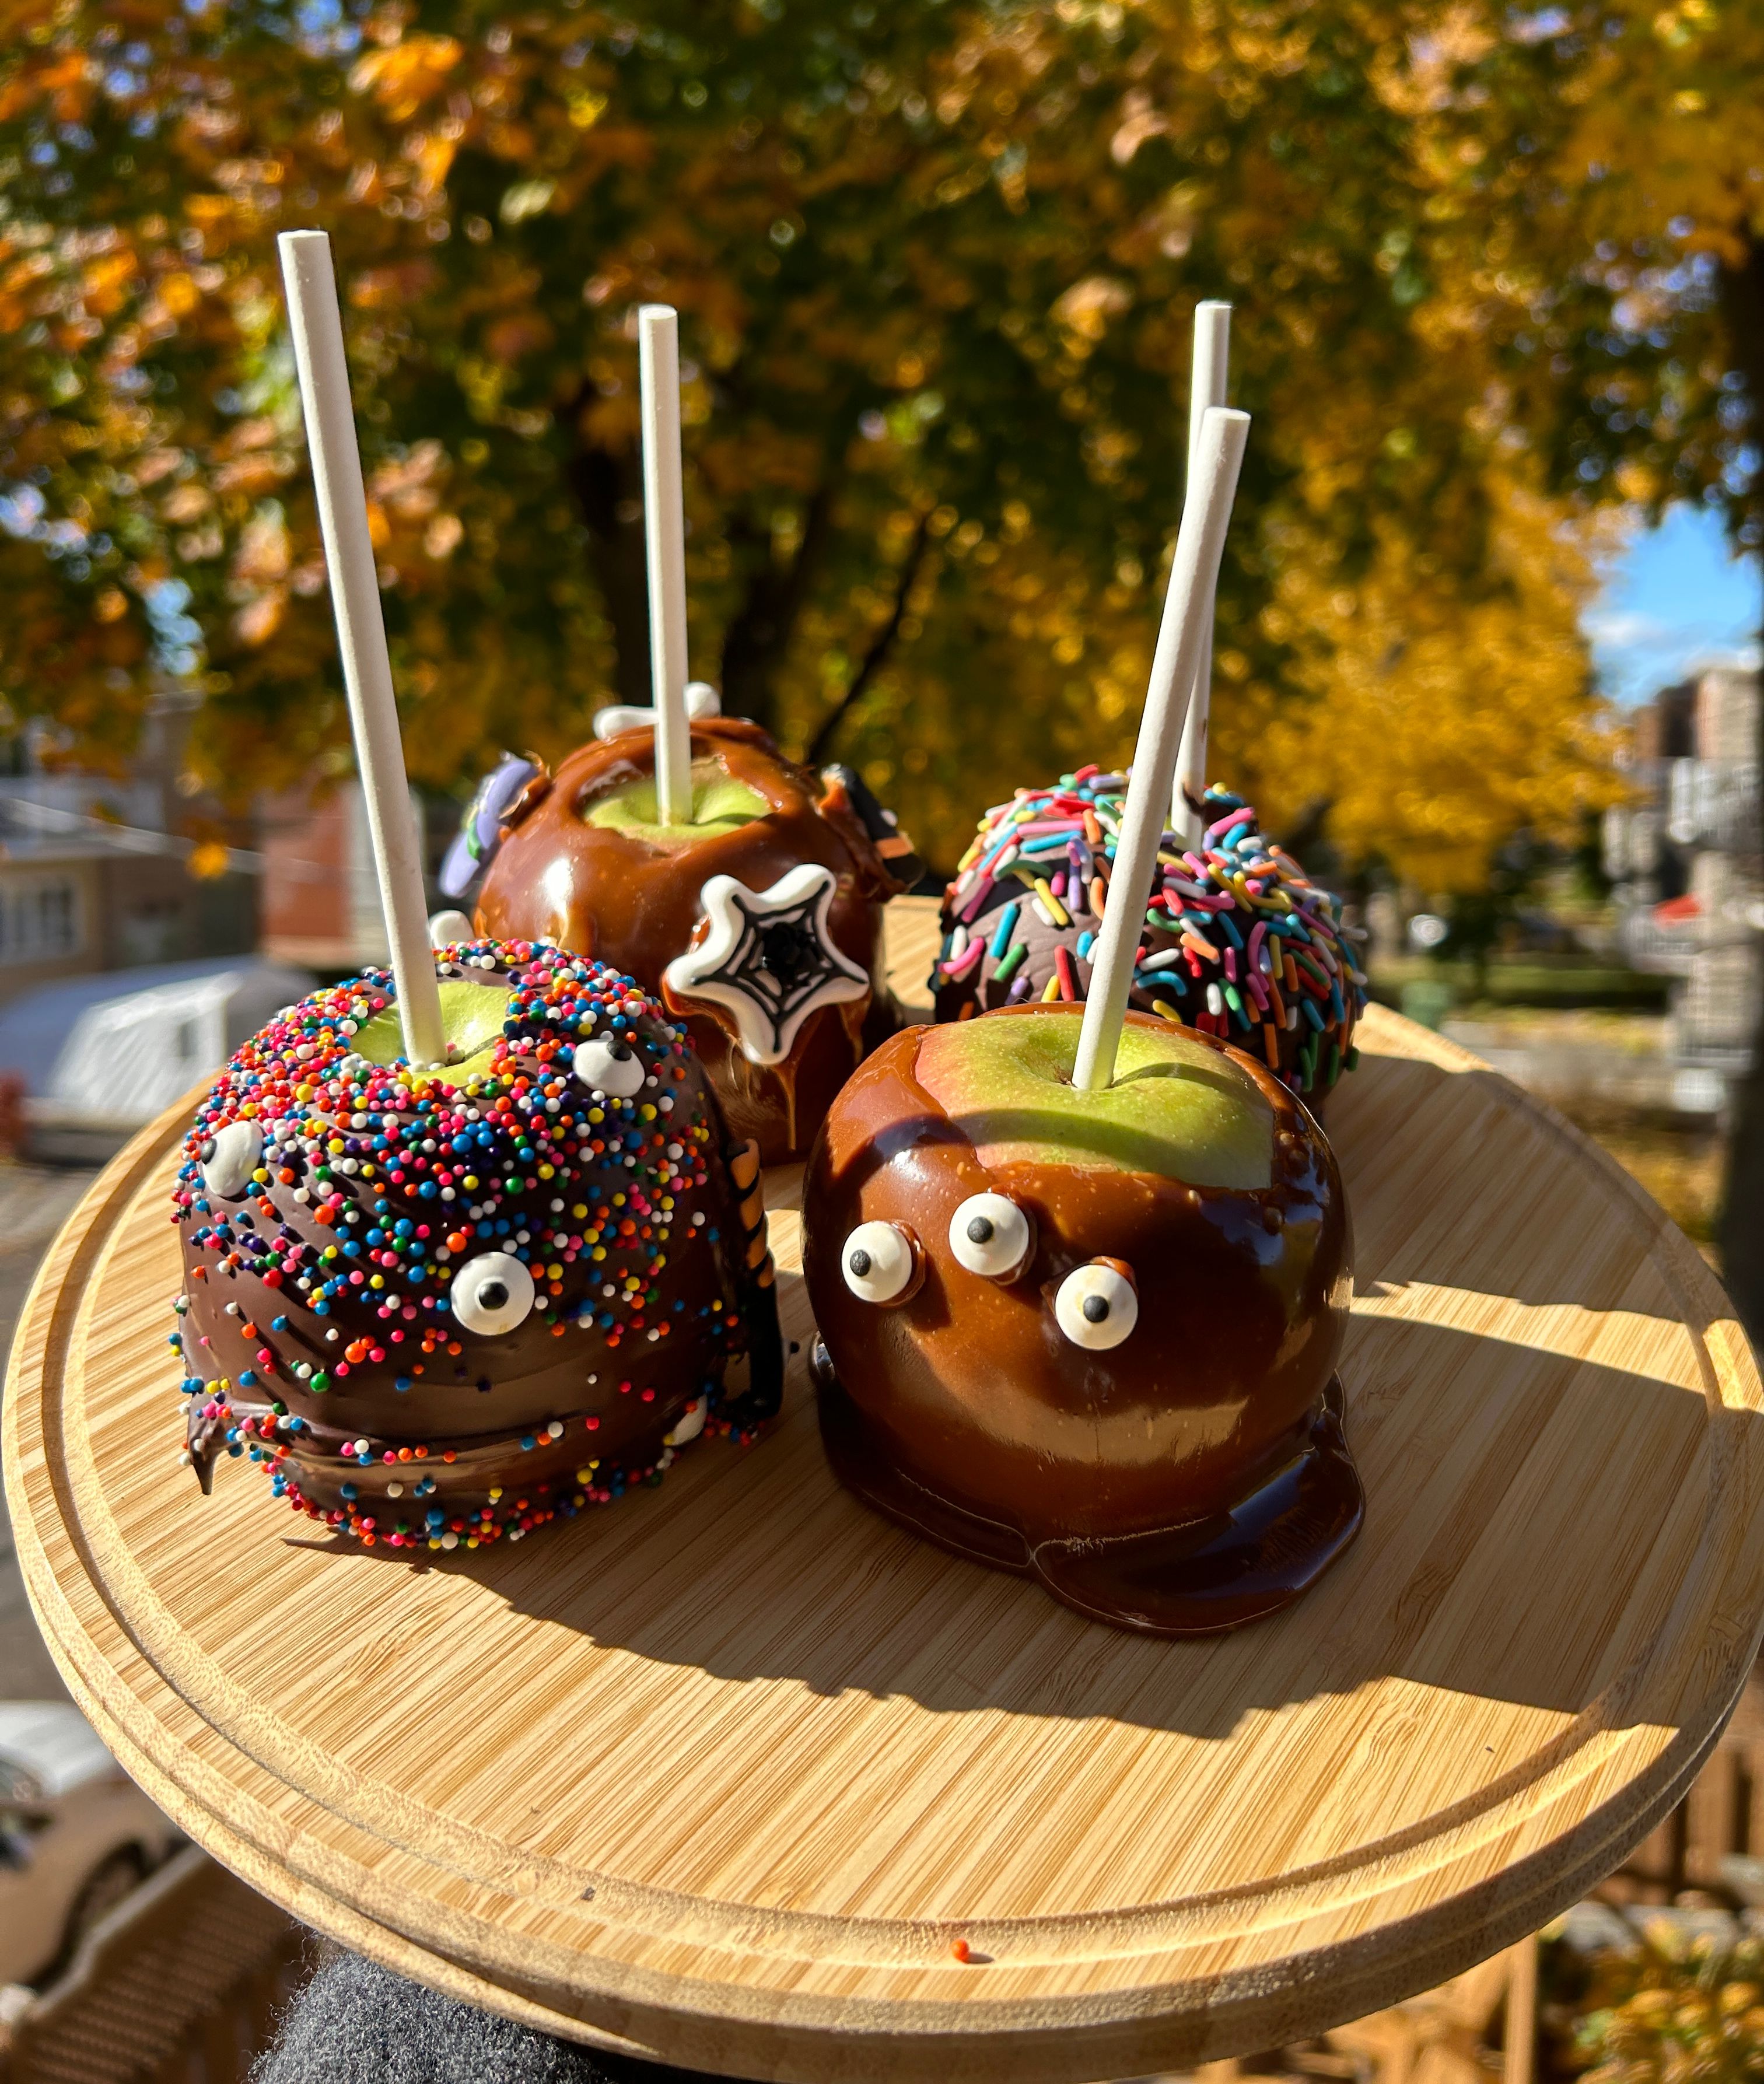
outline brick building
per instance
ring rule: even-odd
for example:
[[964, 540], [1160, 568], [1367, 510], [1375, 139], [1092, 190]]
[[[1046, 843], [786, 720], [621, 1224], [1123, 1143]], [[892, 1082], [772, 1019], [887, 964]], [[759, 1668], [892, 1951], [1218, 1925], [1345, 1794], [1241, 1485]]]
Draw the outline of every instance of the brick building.
[[[329, 788], [292, 792], [263, 800], [257, 815], [257, 841], [262, 871], [260, 908], [261, 953], [274, 960], [297, 964], [322, 975], [340, 974], [388, 959], [388, 947], [378, 891], [363, 794], [353, 775]], [[448, 802], [430, 802], [413, 790], [412, 797], [432, 883], [433, 870], [458, 823], [458, 806]]]

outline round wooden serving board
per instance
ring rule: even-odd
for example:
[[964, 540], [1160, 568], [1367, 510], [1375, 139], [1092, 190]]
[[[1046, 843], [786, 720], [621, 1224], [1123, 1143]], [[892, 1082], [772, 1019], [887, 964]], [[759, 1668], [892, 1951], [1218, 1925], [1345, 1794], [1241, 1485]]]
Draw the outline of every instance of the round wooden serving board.
[[[50, 1253], [19, 1332], [6, 1403], [6, 1477], [31, 1596], [74, 1693], [132, 1773], [216, 1856], [305, 1921], [423, 1981], [569, 2035], [753, 2079], [1083, 2082], [1278, 2044], [1434, 1984], [1533, 1929], [1612, 1867], [1679, 1796], [1720, 1730], [1756, 1651], [1764, 1604], [1764, 1391], [1728, 1305], [1693, 1249], [1640, 1192], [1575, 1133], [1449, 1044], [1377, 1011], [1364, 1023], [1362, 1065], [1329, 1104], [1358, 1231], [1357, 1297], [1342, 1378], [1369, 1506], [1360, 1540], [1319, 1588], [1282, 1618], [1202, 1644], [1138, 1639], [1080, 1620], [1027, 1582], [956, 1561], [870, 1514], [831, 1479], [799, 1353], [781, 1423], [753, 1450], [701, 1442], [660, 1486], [510, 1547], [413, 1564], [316, 1535], [247, 1463], [223, 1463], [211, 1499], [180, 1468], [178, 1369], [163, 1341], [179, 1269], [167, 1199], [181, 1117], [167, 1115], [111, 1166]], [[808, 1341], [791, 1175], [771, 1179], [788, 1336]]]

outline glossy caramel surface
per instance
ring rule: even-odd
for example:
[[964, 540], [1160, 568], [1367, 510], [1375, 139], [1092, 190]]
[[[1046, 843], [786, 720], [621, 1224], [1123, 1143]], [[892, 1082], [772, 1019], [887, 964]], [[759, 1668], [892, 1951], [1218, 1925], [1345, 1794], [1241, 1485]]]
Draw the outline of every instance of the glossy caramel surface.
[[[549, 940], [625, 971], [647, 990], [661, 992], [663, 971], [704, 931], [700, 892], [710, 877], [725, 874], [752, 891], [765, 890], [804, 862], [826, 866], [837, 879], [827, 924], [837, 948], [873, 975], [876, 967], [881, 904], [896, 887], [842, 786], [785, 759], [766, 732], [740, 718], [705, 718], [691, 726], [693, 766], [711, 763], [766, 807], [752, 821], [683, 842], [654, 828], [590, 824], [589, 813], [617, 792], [653, 778], [653, 735], [642, 729], [583, 747], [531, 785], [512, 807], [477, 905], [478, 930], [494, 937]], [[812, 1013], [782, 1063], [757, 1066], [744, 1056], [723, 1019], [711, 1006], [673, 1001], [718, 1091], [731, 1136], [756, 1138], [766, 1163], [800, 1155], [828, 1106], [871, 1042], [892, 1023], [875, 994]]]
[[[805, 1274], [830, 1365], [823, 1370], [824, 1425], [837, 1468], [862, 1495], [947, 1544], [1042, 1577], [1058, 1595], [1124, 1624], [1180, 1632], [1228, 1624], [1286, 1603], [1350, 1538], [1360, 1517], [1359, 1486], [1325, 1403], [1345, 1330], [1351, 1274], [1351, 1231], [1334, 1154], [1301, 1103], [1251, 1060], [1197, 1038], [1255, 1084], [1272, 1112], [1272, 1174], [1266, 1188], [1228, 1192], [1112, 1165], [1010, 1162], [992, 1167], [916, 1074], [927, 1030], [908, 1030], [886, 1044], [850, 1081], [816, 1142], [805, 1181]], [[1138, 1323], [1123, 1343], [1104, 1352], [1077, 1347], [1057, 1327], [1052, 1297], [1067, 1273], [1099, 1257], [1130, 1267], [1139, 1298]], [[964, 1269], [948, 1245], [949, 1220], [965, 1197], [985, 1190], [1007, 1195], [1032, 1218], [1032, 1256], [1016, 1278], [1000, 1282]], [[842, 1278], [841, 1247], [860, 1222], [899, 1223], [918, 1239], [924, 1275], [908, 1301], [890, 1307], [860, 1300]], [[989, 1021], [1072, 1017], [1038, 1006], [988, 1014]], [[1082, 1599], [1070, 1589], [1079, 1551], [1087, 1557]]]

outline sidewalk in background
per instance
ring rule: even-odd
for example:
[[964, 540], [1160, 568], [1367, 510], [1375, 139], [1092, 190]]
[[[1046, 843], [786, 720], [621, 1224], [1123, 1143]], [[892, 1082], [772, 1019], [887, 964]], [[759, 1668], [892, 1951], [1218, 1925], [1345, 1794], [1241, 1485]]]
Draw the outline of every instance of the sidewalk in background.
[[[50, 1167], [19, 1162], [0, 1162], [0, 1352], [9, 1353], [15, 1328], [39, 1260], [96, 1175], [93, 1169]], [[66, 1690], [30, 1613], [12, 1544], [3, 1498], [0, 1497], [0, 1699], [66, 1699]]]

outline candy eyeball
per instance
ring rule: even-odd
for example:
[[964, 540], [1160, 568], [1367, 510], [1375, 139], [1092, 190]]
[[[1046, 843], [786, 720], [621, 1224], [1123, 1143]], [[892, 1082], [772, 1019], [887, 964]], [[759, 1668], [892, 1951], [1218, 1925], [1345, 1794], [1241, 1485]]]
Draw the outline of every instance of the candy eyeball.
[[576, 1046], [573, 1065], [577, 1078], [592, 1091], [619, 1099], [633, 1098], [643, 1086], [647, 1071], [639, 1055], [630, 1044], [617, 1037], [596, 1036]]
[[474, 934], [472, 921], [465, 913], [456, 909], [446, 909], [431, 914], [427, 925], [431, 947], [437, 951], [452, 945], [462, 945], [473, 941]]
[[916, 1283], [919, 1265], [913, 1238], [903, 1226], [881, 1221], [871, 1221], [859, 1225], [848, 1236], [841, 1251], [841, 1267], [847, 1288], [860, 1299], [880, 1305], [902, 1301]]
[[958, 1206], [951, 1220], [948, 1234], [951, 1249], [958, 1263], [971, 1273], [1000, 1281], [1010, 1281], [1022, 1271], [1030, 1255], [1033, 1240], [1029, 1218], [1016, 1202], [997, 1192], [986, 1192], [969, 1197]]
[[489, 1252], [476, 1256], [460, 1268], [451, 1285], [450, 1298], [455, 1316], [464, 1329], [481, 1336], [494, 1336], [516, 1329], [531, 1311], [535, 1297], [534, 1281], [525, 1264], [508, 1253]]
[[1060, 1332], [1073, 1344], [1093, 1351], [1106, 1350], [1123, 1343], [1134, 1329], [1138, 1316], [1137, 1294], [1132, 1281], [1118, 1264], [1098, 1260], [1075, 1269], [1061, 1281], [1054, 1298], [1054, 1314]]
[[263, 1146], [263, 1134], [256, 1123], [240, 1120], [224, 1125], [203, 1149], [201, 1162], [204, 1182], [210, 1192], [230, 1199], [242, 1193], [258, 1166]]

